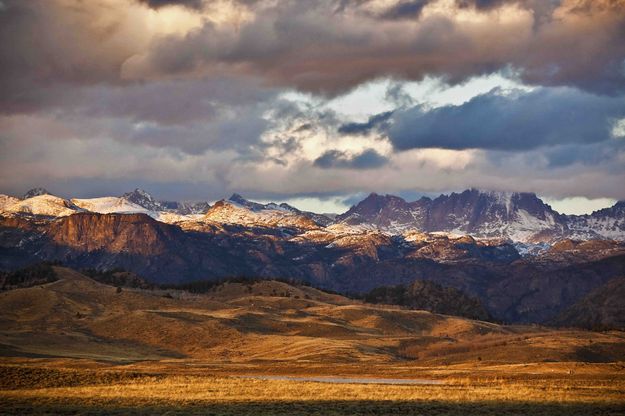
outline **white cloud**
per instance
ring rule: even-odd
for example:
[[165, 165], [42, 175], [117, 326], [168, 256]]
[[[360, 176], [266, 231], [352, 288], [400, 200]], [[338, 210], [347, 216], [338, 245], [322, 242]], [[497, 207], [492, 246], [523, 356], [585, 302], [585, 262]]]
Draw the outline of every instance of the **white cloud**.
[[614, 138], [621, 139], [625, 138], [625, 118], [624, 118], [614, 122], [613, 127], [611, 133]]
[[552, 208], [561, 213], [571, 215], [578, 215], [589, 214], [597, 210], [613, 206], [616, 202], [616, 199], [606, 198], [601, 198], [591, 199], [584, 197], [570, 197], [561, 199], [543, 198], [544, 202], [552, 206]]

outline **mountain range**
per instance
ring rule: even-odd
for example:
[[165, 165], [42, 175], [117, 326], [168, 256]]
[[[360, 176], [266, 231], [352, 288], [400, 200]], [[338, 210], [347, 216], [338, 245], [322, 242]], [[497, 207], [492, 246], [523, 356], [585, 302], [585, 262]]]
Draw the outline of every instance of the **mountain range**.
[[625, 239], [625, 201], [618, 202], [613, 207], [598, 211], [588, 215], [564, 215], [557, 212], [532, 193], [487, 192], [471, 189], [463, 192], [440, 196], [434, 199], [425, 197], [413, 202], [408, 202], [398, 196], [372, 194], [343, 214], [339, 215], [335, 220], [352, 225], [372, 224], [379, 229], [395, 234], [414, 229], [425, 232], [446, 232], [484, 238], [505, 238], [519, 242], [552, 242], [563, 238], [584, 239]]
[[262, 204], [248, 200], [235, 193], [229, 198], [218, 201], [212, 206], [207, 202], [160, 201], [141, 189], [136, 189], [121, 196], [84, 199], [65, 199], [51, 195], [44, 188], [35, 188], [25, 194], [22, 199], [0, 194], [0, 215], [35, 215], [60, 217], [80, 212], [115, 213], [144, 213], [162, 222], [181, 224], [188, 222], [187, 227], [198, 226], [197, 222], [260, 227], [306, 229], [325, 228], [329, 226], [356, 229], [375, 229], [390, 235], [402, 235], [408, 232], [439, 232], [483, 238], [503, 238], [518, 243], [552, 243], [562, 239], [602, 239], [625, 240], [625, 201], [619, 201], [614, 206], [585, 215], [566, 215], [558, 213], [533, 193], [518, 193], [483, 191], [472, 189], [431, 199], [427, 197], [411, 202], [396, 196], [371, 194], [344, 213], [334, 217], [300, 210], [286, 203], [274, 203]]

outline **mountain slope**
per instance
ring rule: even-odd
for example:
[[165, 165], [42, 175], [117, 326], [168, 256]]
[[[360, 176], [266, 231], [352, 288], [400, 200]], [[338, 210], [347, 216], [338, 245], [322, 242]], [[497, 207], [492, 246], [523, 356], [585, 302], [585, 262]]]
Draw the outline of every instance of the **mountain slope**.
[[558, 326], [579, 327], [594, 330], [601, 330], [612, 329], [625, 330], [625, 277], [620, 277], [611, 280], [593, 291], [582, 299], [561, 313], [549, 323]]
[[37, 188], [28, 192], [29, 198], [22, 200], [7, 196], [0, 196], [0, 212], [9, 215], [41, 215], [58, 217], [85, 210], [101, 213], [145, 213], [161, 221], [168, 223], [199, 222], [195, 225], [190, 223], [184, 228], [200, 230], [207, 227], [200, 222], [263, 228], [290, 228], [294, 230], [304, 230], [337, 225], [345, 230], [355, 227], [361, 230], [374, 229], [390, 234], [401, 235], [414, 231], [430, 233], [439, 232], [483, 238], [501, 238], [528, 245], [522, 248], [525, 253], [539, 252], [544, 248], [535, 244], [552, 243], [564, 239], [612, 239], [625, 241], [625, 201], [620, 201], [613, 206], [587, 215], [561, 215], [534, 194], [485, 191], [472, 189], [431, 199], [425, 197], [413, 202], [408, 202], [397, 196], [372, 194], [342, 214], [332, 219], [325, 215], [302, 211], [286, 203], [279, 204], [273, 203], [263, 204], [247, 200], [237, 193], [219, 203], [213, 210], [207, 202], [189, 202], [159, 201], [145, 191], [138, 189], [118, 197], [64, 200], [48, 194], [44, 189]]
[[19, 202], [21, 200], [19, 199], [8, 195], [0, 194], [0, 212], [4, 212], [6, 208]]
[[571, 238], [584, 239], [590, 239], [599, 236], [614, 239], [623, 240], [625, 235], [625, 201], [619, 201], [614, 206], [596, 211], [589, 215], [571, 216], [568, 217], [568, 224], [571, 231]]
[[120, 197], [131, 203], [144, 208], [149, 211], [164, 211], [166, 208], [162, 203], [158, 201], [151, 195], [145, 191], [138, 188], [133, 191], [126, 193]]
[[300, 210], [286, 203], [277, 204], [272, 202], [267, 204], [262, 204], [247, 200], [239, 194], [235, 193], [227, 200], [229, 201], [252, 210], [250, 211], [259, 212], [272, 210], [285, 211], [290, 212], [296, 216], [305, 217], [313, 221], [317, 224], [322, 226], [326, 226], [332, 223], [331, 219], [325, 215]]

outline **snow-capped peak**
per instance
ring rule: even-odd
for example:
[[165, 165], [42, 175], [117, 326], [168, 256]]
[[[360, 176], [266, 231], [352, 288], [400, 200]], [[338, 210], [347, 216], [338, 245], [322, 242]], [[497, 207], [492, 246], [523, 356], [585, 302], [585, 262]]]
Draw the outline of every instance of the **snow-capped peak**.
[[236, 193], [232, 197], [227, 200], [221, 200], [217, 202], [208, 210], [203, 219], [207, 221], [224, 224], [242, 225], [249, 227], [281, 227], [305, 229], [319, 228], [319, 225], [304, 215], [293, 212], [283, 208], [275, 204], [269, 204], [265, 205], [246, 200]]
[[238, 193], [233, 193], [227, 201], [235, 203], [241, 206], [246, 207], [254, 211], [260, 211], [268, 208], [268, 206], [261, 204], [256, 202], [250, 201], [246, 199]]
[[122, 197], [98, 197], [100, 198], [78, 199], [73, 199], [70, 201], [77, 206], [92, 212], [103, 213], [142, 213], [149, 214], [151, 211], [139, 205], [133, 203]]

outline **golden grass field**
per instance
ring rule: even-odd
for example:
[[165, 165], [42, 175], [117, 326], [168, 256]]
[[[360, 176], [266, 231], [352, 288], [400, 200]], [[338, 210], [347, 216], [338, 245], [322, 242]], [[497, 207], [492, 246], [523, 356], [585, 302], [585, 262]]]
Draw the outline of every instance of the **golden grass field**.
[[[234, 375], [244, 370], [262, 374], [267, 368], [232, 368], [216, 364], [199, 371], [186, 369], [183, 363], [116, 369], [96, 364], [90, 369], [67, 369], [63, 365], [81, 366], [79, 363], [56, 362], [52, 367], [41, 367], [41, 363], [24, 362], [1, 367], [2, 383], [0, 412], [4, 414], [225, 414], [298, 414], [315, 415], [338, 414], [443, 414], [456, 415], [479, 414], [507, 415], [512, 414], [587, 415], [622, 414], [625, 410], [625, 376], [621, 365], [577, 365], [574, 374], [569, 374], [570, 364], [520, 367], [466, 368], [435, 368], [421, 369], [402, 367], [399, 372], [403, 374], [438, 380], [443, 384], [430, 385], [329, 384], [329, 383], [238, 378]], [[303, 365], [285, 366], [277, 370], [301, 373], [316, 369]], [[352, 372], [358, 368], [338, 367], [334, 373]], [[394, 373], [392, 368], [387, 368], [379, 376]]]
[[[599, 333], [571, 329], [558, 330], [534, 326], [507, 326], [385, 306], [363, 304], [338, 296], [276, 282], [227, 284], [204, 296], [173, 292], [164, 298], [162, 292], [124, 289], [121, 293], [67, 269], [57, 268], [61, 280], [41, 286], [0, 293], [0, 414], [149, 414], [350, 415], [354, 414], [519, 415], [625, 415], [625, 334], [617, 331]], [[431, 380], [440, 384], [411, 385], [344, 383], [249, 378], [250, 376], [301, 376]]]

